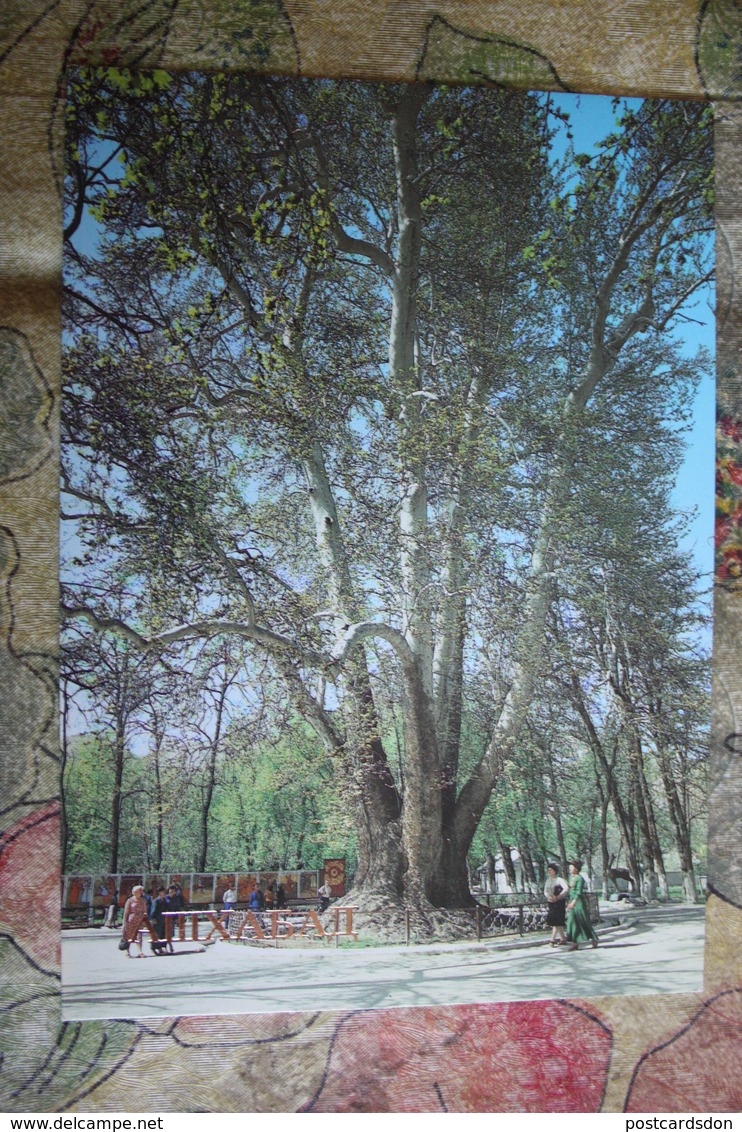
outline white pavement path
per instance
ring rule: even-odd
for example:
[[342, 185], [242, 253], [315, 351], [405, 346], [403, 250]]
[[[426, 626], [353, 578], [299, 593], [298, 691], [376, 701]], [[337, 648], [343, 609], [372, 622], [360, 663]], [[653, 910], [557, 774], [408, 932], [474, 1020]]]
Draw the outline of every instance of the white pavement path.
[[674, 906], [622, 912], [622, 925], [601, 932], [599, 948], [582, 947], [576, 953], [549, 947], [544, 938], [512, 943], [481, 943], [375, 948], [263, 948], [221, 942], [204, 950], [184, 943], [173, 956], [128, 960], [117, 949], [118, 935], [100, 928], [62, 934], [63, 1019], [134, 1018], [235, 1013], [353, 1009], [607, 995], [691, 992], [702, 988], [704, 908]]

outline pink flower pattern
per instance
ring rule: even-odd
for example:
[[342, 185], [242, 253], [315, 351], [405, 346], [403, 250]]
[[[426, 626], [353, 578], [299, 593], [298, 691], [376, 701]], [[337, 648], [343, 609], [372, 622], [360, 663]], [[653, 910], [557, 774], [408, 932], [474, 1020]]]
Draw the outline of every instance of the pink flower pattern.
[[600, 1110], [612, 1045], [611, 1031], [594, 1012], [577, 1004], [553, 1001], [376, 1011], [354, 1014], [340, 1024], [328, 1061], [325, 1078], [317, 1095], [303, 1111], [324, 1112], [407, 1112], [430, 1111], [473, 1112], [511, 1111], [532, 1112], [592, 1112]]

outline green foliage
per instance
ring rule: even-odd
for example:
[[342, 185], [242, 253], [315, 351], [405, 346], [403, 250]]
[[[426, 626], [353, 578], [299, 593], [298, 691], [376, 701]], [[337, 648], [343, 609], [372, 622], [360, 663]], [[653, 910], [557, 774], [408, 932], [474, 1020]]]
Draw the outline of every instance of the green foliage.
[[110, 737], [103, 735], [88, 735], [80, 738], [68, 755], [63, 784], [68, 832], [68, 842], [65, 866], [69, 872], [93, 873], [108, 868], [108, 852], [110, 844], [110, 810], [101, 806], [101, 799], [110, 798], [113, 790], [112, 743]]
[[313, 734], [296, 722], [276, 741], [246, 748], [238, 735], [228, 739], [229, 764], [214, 803], [214, 821], [218, 831], [219, 843], [213, 847], [216, 867], [227, 868], [230, 861], [253, 867], [292, 867], [321, 868], [325, 856], [343, 855], [351, 866], [355, 856], [355, 832], [347, 810], [346, 793], [334, 767]]
[[[355, 834], [348, 810], [344, 787], [313, 734], [296, 721], [277, 742], [246, 743], [237, 720], [217, 760], [217, 789], [209, 816], [209, 850], [206, 867], [209, 871], [281, 868], [321, 868], [326, 856], [344, 856], [351, 870], [355, 862]], [[203, 771], [184, 735], [170, 739], [157, 754], [127, 752], [124, 775], [124, 815], [119, 871], [164, 872], [198, 868], [194, 835], [201, 823]], [[65, 768], [64, 789], [68, 830], [67, 872], [93, 873], [107, 872], [110, 849], [110, 813], [100, 802], [110, 797], [113, 789], [113, 742], [108, 735], [91, 733], [74, 740]], [[156, 832], [158, 821], [163, 825], [163, 853], [157, 855]]]

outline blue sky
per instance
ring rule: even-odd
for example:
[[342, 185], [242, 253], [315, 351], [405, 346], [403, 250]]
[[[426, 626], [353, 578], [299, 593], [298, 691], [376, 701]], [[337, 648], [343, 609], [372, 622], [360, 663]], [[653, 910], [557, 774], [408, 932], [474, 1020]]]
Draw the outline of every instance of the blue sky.
[[[687, 437], [687, 454], [679, 473], [674, 494], [674, 501], [679, 510], [697, 512], [690, 525], [686, 546], [692, 551], [699, 570], [709, 575], [713, 568], [714, 463], [715, 451], [715, 381], [711, 374], [700, 382], [694, 403], [692, 424]], [[554, 95], [553, 100], [557, 108], [569, 113], [576, 152], [591, 153], [595, 151], [595, 143], [607, 135], [614, 126], [615, 114], [612, 97], [592, 95]], [[706, 347], [713, 358], [715, 350], [714, 289], [712, 284], [699, 294], [692, 316], [697, 322], [680, 324], [673, 333], [684, 343], [688, 356], [694, 355], [701, 346]], [[639, 106], [639, 100], [623, 100], [624, 104]]]

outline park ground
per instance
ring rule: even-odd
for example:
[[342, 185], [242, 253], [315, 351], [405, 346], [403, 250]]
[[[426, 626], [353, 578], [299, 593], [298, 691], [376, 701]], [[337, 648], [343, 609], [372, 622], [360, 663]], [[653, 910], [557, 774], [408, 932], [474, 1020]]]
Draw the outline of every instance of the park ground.
[[548, 935], [482, 942], [370, 948], [326, 945], [277, 948], [221, 942], [204, 949], [193, 943], [176, 943], [175, 955], [159, 958], [147, 953], [146, 960], [128, 959], [117, 949], [119, 933], [111, 929], [80, 929], [62, 934], [63, 1019], [134, 1018], [262, 1012], [340, 1010], [630, 994], [678, 993], [701, 989], [703, 980], [704, 907], [677, 905], [617, 910], [614, 904], [602, 909], [608, 918], [598, 927], [600, 945], [596, 950], [584, 945], [576, 953], [548, 946]]

